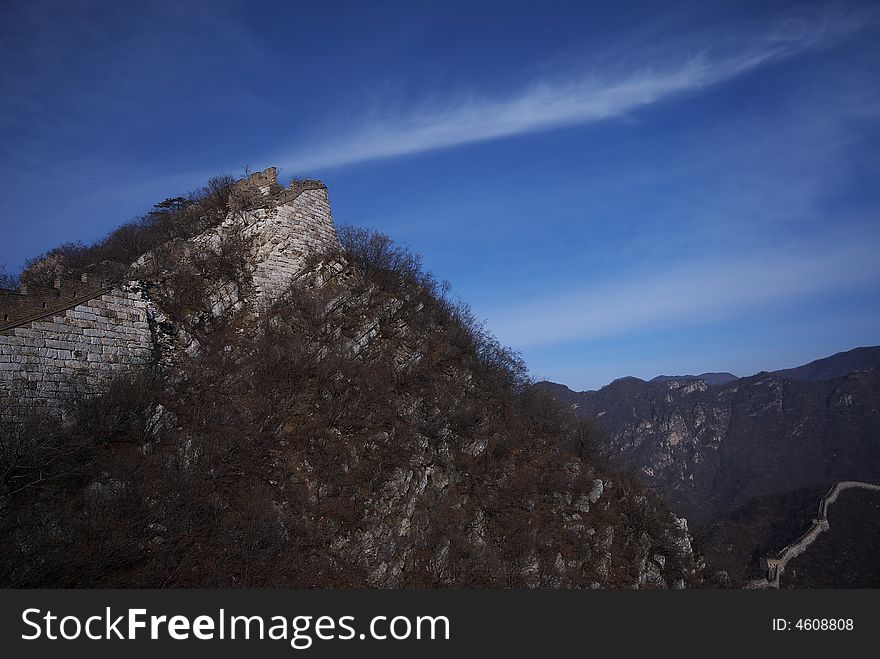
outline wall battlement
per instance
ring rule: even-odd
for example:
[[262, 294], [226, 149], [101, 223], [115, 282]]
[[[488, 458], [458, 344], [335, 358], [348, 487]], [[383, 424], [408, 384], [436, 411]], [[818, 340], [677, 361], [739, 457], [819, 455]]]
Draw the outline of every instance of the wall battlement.
[[277, 171], [276, 167], [270, 167], [262, 171], [252, 173], [246, 177], [236, 182], [233, 187], [233, 192], [242, 192], [251, 189], [255, 189], [262, 195], [267, 196], [275, 192], [278, 186]]
[[274, 166], [261, 171], [253, 173], [234, 184], [229, 206], [234, 208], [243, 201], [261, 205], [265, 203], [276, 206], [291, 202], [302, 193], [308, 190], [326, 190], [326, 186], [322, 181], [311, 179], [292, 179], [288, 188], [284, 188], [278, 183], [277, 170]]
[[[76, 277], [57, 274], [54, 286], [28, 286], [19, 291], [0, 289], [0, 410], [12, 408], [16, 417], [35, 405], [59, 410], [65, 397], [73, 393], [86, 394], [101, 392], [120, 371], [161, 361], [171, 342], [168, 330], [169, 320], [149, 294], [150, 282], [138, 280], [135, 267], [122, 281], [108, 279], [96, 265], [94, 272]], [[192, 239], [199, 249], [219, 249], [223, 236], [240, 235], [249, 247], [247, 266], [253, 285], [252, 297], [246, 301], [255, 310], [270, 303], [303, 272], [310, 256], [339, 248], [326, 186], [319, 181], [294, 180], [287, 190], [278, 185], [276, 168], [270, 168], [237, 182], [238, 189], [253, 192], [246, 208], [234, 209], [221, 224]], [[243, 308], [244, 299], [225, 300], [220, 313], [229, 308]], [[228, 289], [223, 282], [212, 282], [219, 291]], [[230, 295], [240, 295], [235, 288]]]
[[84, 275], [78, 277], [56, 276], [54, 286], [24, 285], [18, 290], [0, 289], [0, 331], [69, 307], [93, 297], [103, 291], [112, 287], [109, 278]]

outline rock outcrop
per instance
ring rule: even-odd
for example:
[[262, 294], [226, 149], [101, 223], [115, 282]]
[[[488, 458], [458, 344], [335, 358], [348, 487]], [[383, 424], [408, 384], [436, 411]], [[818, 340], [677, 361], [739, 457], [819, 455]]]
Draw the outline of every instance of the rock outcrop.
[[576, 393], [556, 385], [548, 385], [555, 396], [576, 408], [577, 413], [598, 423], [608, 431], [608, 448], [617, 459], [662, 493], [672, 507], [700, 525], [740, 507], [755, 498], [803, 488], [826, 488], [838, 480], [873, 480], [880, 476], [880, 448], [875, 438], [880, 435], [880, 370], [870, 370], [827, 381], [793, 381], [767, 372], [712, 388], [703, 380], [673, 380], [649, 383], [633, 378], [620, 379], [596, 392]]

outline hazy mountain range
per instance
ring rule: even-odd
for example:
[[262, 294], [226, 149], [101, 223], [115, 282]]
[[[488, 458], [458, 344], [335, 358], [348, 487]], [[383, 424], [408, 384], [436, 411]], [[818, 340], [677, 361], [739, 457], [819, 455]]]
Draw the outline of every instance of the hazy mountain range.
[[606, 448], [610, 459], [655, 489], [675, 511], [689, 518], [708, 556], [737, 577], [755, 573], [760, 557], [780, 548], [809, 526], [818, 497], [835, 481], [847, 479], [880, 482], [880, 347], [865, 347], [843, 352], [799, 367], [738, 378], [728, 373], [659, 377], [647, 382], [634, 377], [621, 378], [597, 391], [575, 392], [562, 385], [547, 382], [541, 385], [574, 408], [579, 415], [596, 421], [607, 433]]
[[[852, 373], [880, 367], [880, 347], [860, 347], [824, 358], [818, 359], [798, 367], [773, 371], [774, 375], [795, 380], [827, 380], [845, 376]], [[738, 376], [728, 372], [708, 372], [697, 375], [660, 375], [653, 378], [649, 382], [664, 382], [672, 380], [704, 380], [708, 385], [715, 386], [723, 385], [738, 379]]]

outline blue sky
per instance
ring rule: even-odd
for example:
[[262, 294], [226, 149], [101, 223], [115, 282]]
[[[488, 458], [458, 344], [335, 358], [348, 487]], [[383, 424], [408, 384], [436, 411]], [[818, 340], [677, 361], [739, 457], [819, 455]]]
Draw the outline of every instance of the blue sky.
[[855, 346], [880, 344], [880, 12], [869, 2], [586, 2], [256, 3], [238, 2], [42, 2], [7, 2], [0, 31], [0, 171], [4, 196], [0, 262], [15, 271], [26, 259], [64, 241], [92, 241], [160, 200], [196, 188], [212, 175], [279, 165], [283, 176], [310, 175], [328, 182], [336, 221], [375, 227], [422, 254], [429, 269], [447, 280], [502, 341], [521, 351], [535, 376], [563, 382], [577, 389], [596, 388], [619, 376], [728, 370], [741, 375], [795, 365]]

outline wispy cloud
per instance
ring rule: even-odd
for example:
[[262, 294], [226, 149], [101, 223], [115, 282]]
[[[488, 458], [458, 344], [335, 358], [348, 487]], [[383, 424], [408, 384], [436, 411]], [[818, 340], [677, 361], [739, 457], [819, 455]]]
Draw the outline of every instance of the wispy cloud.
[[[718, 84], [762, 67], [839, 40], [864, 25], [865, 17], [825, 17], [785, 21], [746, 42], [723, 44], [723, 54], [705, 48], [699, 54], [686, 56], [671, 64], [676, 58], [645, 49], [639, 59], [653, 64], [628, 73], [602, 75], [594, 72], [550, 81], [537, 81], [518, 93], [504, 98], [490, 98], [471, 96], [441, 105], [421, 106], [411, 112], [383, 118], [381, 110], [369, 113], [379, 119], [363, 120], [360, 127], [331, 141], [301, 147], [293, 158], [281, 159], [290, 171], [314, 171], [358, 162], [423, 152], [567, 126], [591, 123], [618, 117], [660, 102]], [[657, 62], [668, 62], [661, 69]]]
[[875, 245], [880, 237], [875, 232], [859, 241], [850, 237], [788, 249], [767, 250], [715, 260], [699, 259], [669, 270], [638, 278], [590, 287], [548, 299], [535, 300], [488, 313], [489, 326], [503, 341], [518, 348], [525, 348], [629, 335], [656, 329], [687, 326], [693, 328], [711, 322], [723, 321], [774, 304], [807, 298], [865, 283], [880, 284], [880, 267], [877, 263]]

